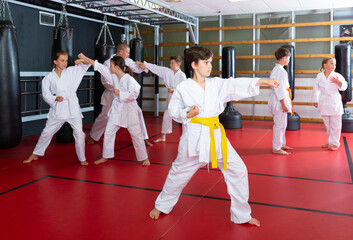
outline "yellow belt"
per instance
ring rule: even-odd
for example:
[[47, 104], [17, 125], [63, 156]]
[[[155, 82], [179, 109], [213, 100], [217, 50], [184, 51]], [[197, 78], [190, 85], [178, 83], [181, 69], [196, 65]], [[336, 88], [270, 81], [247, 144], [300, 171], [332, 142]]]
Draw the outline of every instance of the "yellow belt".
[[223, 158], [224, 170], [228, 169], [227, 168], [227, 143], [225, 131], [223, 126], [219, 121], [219, 120], [218, 116], [214, 117], [207, 117], [209, 118], [203, 117], [193, 117], [190, 122], [191, 123], [199, 123], [208, 126], [210, 129], [210, 140], [211, 140], [210, 144], [211, 162], [212, 168], [217, 168], [217, 158], [215, 142], [214, 133], [214, 129], [218, 129], [219, 127], [221, 128], [222, 138], [221, 144], [222, 146], [222, 154]]

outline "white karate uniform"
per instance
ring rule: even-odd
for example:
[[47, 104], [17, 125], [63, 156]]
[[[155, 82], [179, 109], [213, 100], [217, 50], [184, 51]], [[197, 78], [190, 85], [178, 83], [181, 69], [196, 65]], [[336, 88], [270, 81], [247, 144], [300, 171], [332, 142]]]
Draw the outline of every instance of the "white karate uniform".
[[[49, 144], [53, 136], [61, 127], [65, 122], [69, 123], [73, 129], [73, 134], [75, 142], [76, 151], [79, 161], [83, 162], [86, 161], [85, 154], [85, 135], [82, 126], [82, 119], [83, 117], [76, 92], [86, 71], [87, 71], [90, 66], [82, 63], [77, 66], [72, 66], [64, 69], [59, 77], [56, 73], [54, 68], [43, 80], [42, 83], [42, 94], [44, 101], [50, 105], [50, 109], [47, 117], [48, 119], [35, 148], [33, 153], [39, 156], [44, 156], [45, 151]], [[63, 101], [61, 102], [55, 101], [57, 96], [63, 96]]]
[[[102, 108], [101, 112], [97, 118], [96, 118], [91, 130], [90, 133], [91, 138], [95, 140], [95, 141], [99, 141], [99, 140], [103, 134], [108, 121], [108, 113], [113, 101], [114, 97], [113, 89], [108, 85], [103, 82], [106, 82], [103, 76], [101, 76], [101, 81], [104, 87], [106, 88], [101, 97], [101, 102]], [[147, 70], [145, 70], [139, 67], [132, 59], [126, 57], [125, 61], [125, 65], [129, 67], [133, 72], [138, 74], [143, 72], [143, 71], [147, 72]], [[144, 121], [143, 115], [141, 111], [141, 115], [139, 117], [141, 122], [142, 120], [144, 125], [145, 139], [148, 139], [148, 136]], [[115, 54], [109, 58], [109, 59], [104, 62], [104, 65], [108, 67], [109, 70], [110, 66], [111, 58], [115, 56]], [[117, 78], [115, 74], [112, 74], [112, 78]]]
[[94, 70], [100, 72], [104, 77], [104, 85], [110, 85], [109, 89], [119, 89], [120, 91], [119, 95], [114, 95], [111, 107], [108, 113], [109, 118], [104, 133], [103, 152], [102, 156], [105, 158], [114, 158], [114, 149], [116, 133], [121, 127], [127, 128], [131, 136], [136, 155], [138, 161], [142, 161], [148, 158], [146, 147], [144, 141], [145, 134], [144, 129], [144, 124], [140, 119], [142, 112], [136, 101], [141, 87], [133, 77], [126, 73], [120, 80], [117, 78], [112, 78], [112, 74], [110, 73], [110, 69], [96, 61], [95, 60]]
[[[175, 89], [179, 83], [186, 79], [186, 74], [179, 69], [174, 75], [174, 71], [172, 69], [165, 67], [159, 66], [145, 62], [144, 63], [146, 67], [146, 68], [164, 80], [165, 84], [168, 89]], [[163, 134], [167, 134], [172, 133], [172, 118], [169, 113], [168, 108], [169, 103], [172, 96], [172, 93], [168, 93], [166, 104], [166, 109], [164, 112], [162, 125], [162, 129], [161, 133]]]
[[[340, 95], [339, 91], [343, 91], [347, 89], [347, 83], [342, 75], [336, 72], [331, 72], [327, 79], [325, 76], [323, 71], [317, 75], [313, 91], [312, 101], [318, 104], [319, 111], [322, 116], [327, 132], [329, 145], [334, 145], [338, 147], [340, 146], [340, 138], [342, 125], [342, 121], [341, 116], [343, 112], [342, 96]], [[340, 88], [336, 83], [332, 83], [330, 79], [332, 77], [337, 77], [342, 84]]]
[[[225, 107], [225, 103], [234, 100], [238, 100], [259, 94], [259, 88], [256, 84], [258, 79], [243, 78], [239, 79], [206, 78], [205, 83], [205, 90], [192, 79], [188, 79], [180, 83], [175, 90], [169, 105], [170, 113], [174, 120], [183, 124], [183, 129], [178, 149], [178, 154], [176, 159], [173, 163], [166, 180], [164, 186], [155, 203], [155, 208], [166, 214], [170, 212], [176, 203], [183, 189], [197, 170], [210, 162], [210, 127], [197, 123], [190, 123], [190, 119], [186, 117], [187, 113], [193, 105], [197, 105], [199, 109], [199, 113], [196, 117], [213, 117], [217, 116], [223, 112]], [[227, 170], [223, 170], [223, 164], [221, 144], [221, 129], [214, 129], [214, 133], [218, 166], [221, 170], [224, 176], [228, 192], [231, 198], [231, 221], [238, 223], [243, 223], [248, 222], [251, 218], [251, 211], [248, 201], [249, 193], [247, 169], [242, 160], [227, 139]]]
[[270, 112], [273, 116], [274, 125], [273, 126], [273, 133], [272, 150], [280, 150], [286, 143], [285, 133], [287, 126], [287, 112], [283, 112], [282, 105], [280, 100], [284, 99], [284, 102], [288, 110], [288, 112], [292, 112], [291, 100], [289, 96], [289, 92], [286, 89], [290, 87], [288, 79], [288, 74], [286, 70], [280, 64], [276, 63], [270, 75], [270, 79], [277, 79], [280, 85], [276, 88], [272, 88], [273, 90], [268, 102], [268, 105]]

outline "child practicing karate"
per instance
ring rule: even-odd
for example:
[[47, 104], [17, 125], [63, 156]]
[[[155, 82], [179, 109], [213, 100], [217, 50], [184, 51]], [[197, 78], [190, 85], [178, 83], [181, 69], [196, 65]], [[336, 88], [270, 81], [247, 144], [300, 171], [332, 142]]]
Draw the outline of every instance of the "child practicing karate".
[[275, 55], [277, 62], [270, 75], [270, 79], [278, 79], [279, 84], [279, 88], [274, 88], [268, 102], [268, 105], [270, 112], [273, 116], [273, 123], [274, 121], [273, 130], [272, 149], [272, 153], [277, 154], [284, 155], [288, 155], [291, 153], [284, 150], [289, 150], [294, 149], [286, 145], [285, 133], [287, 126], [287, 113], [292, 111], [290, 85], [289, 87], [288, 75], [287, 71], [282, 66], [287, 66], [289, 62], [291, 54], [289, 50], [282, 47], [276, 50]]
[[342, 75], [334, 71], [336, 67], [336, 62], [335, 58], [329, 57], [322, 60], [322, 66], [321, 70], [322, 72], [317, 75], [316, 80], [314, 85], [312, 101], [314, 102], [314, 106], [319, 109], [319, 111], [323, 119], [324, 124], [326, 128], [328, 137], [328, 143], [321, 146], [330, 150], [337, 150], [340, 145], [340, 139], [342, 124], [342, 119], [341, 119], [343, 112], [342, 97], [339, 92], [347, 89], [347, 83]]
[[90, 66], [86, 61], [79, 59], [75, 61], [76, 65], [75, 66], [67, 67], [68, 63], [68, 53], [64, 51], [57, 51], [54, 57], [53, 63], [53, 70], [42, 80], [42, 94], [44, 101], [50, 105], [50, 109], [47, 117], [48, 119], [45, 127], [41, 134], [37, 144], [33, 152], [28, 159], [22, 161], [26, 164], [38, 159], [38, 156], [43, 156], [53, 136], [61, 127], [65, 122], [69, 123], [73, 129], [73, 134], [75, 141], [76, 153], [81, 164], [82, 165], [88, 165], [85, 156], [85, 134], [82, 127], [82, 119], [83, 117], [76, 92], [84, 75]]
[[145, 62], [144, 63], [136, 62], [142, 69], [147, 69], [158, 76], [164, 80], [165, 84], [168, 89], [168, 94], [166, 102], [166, 109], [163, 116], [162, 128], [161, 132], [161, 136], [153, 142], [160, 142], [166, 140], [166, 134], [172, 133], [172, 119], [168, 110], [168, 106], [173, 93], [178, 84], [184, 80], [186, 80], [186, 74], [180, 70], [180, 66], [182, 62], [181, 56], [171, 56], [170, 59], [170, 68], [159, 66]]
[[[140, 86], [137, 82], [131, 75], [133, 74], [130, 68], [126, 66], [123, 58], [119, 56], [115, 56], [111, 58], [110, 69], [102, 64], [87, 57], [81, 53], [78, 57], [89, 62], [92, 65], [94, 65], [94, 70], [100, 72], [103, 76], [106, 82], [103, 84], [105, 85], [114, 92], [114, 98], [108, 113], [109, 118], [104, 132], [103, 149], [102, 158], [94, 162], [96, 164], [104, 163], [110, 158], [114, 158], [114, 149], [116, 133], [121, 127], [127, 128], [131, 136], [136, 156], [138, 161], [142, 161], [142, 165], [146, 166], [150, 165], [144, 141], [144, 126], [140, 119], [142, 112], [136, 101], [140, 91]], [[117, 78], [112, 78], [112, 74], [116, 74]]]
[[199, 46], [194, 46], [187, 50], [185, 56], [186, 63], [193, 72], [193, 78], [181, 82], [176, 88], [169, 104], [169, 110], [171, 115], [174, 120], [183, 124], [183, 129], [179, 144], [177, 157], [173, 163], [161, 192], [155, 202], [155, 207], [148, 215], [153, 219], [158, 219], [161, 213], [169, 214], [177, 202], [180, 195], [184, 187], [199, 168], [207, 165], [211, 161], [213, 168], [219, 167], [223, 174], [227, 185], [227, 190], [231, 199], [230, 217], [231, 221], [239, 224], [244, 223], [260, 226], [260, 222], [251, 216], [251, 210], [248, 202], [249, 192], [247, 170], [245, 165], [226, 137], [223, 126], [219, 122], [218, 115], [224, 111], [225, 103], [234, 100], [238, 100], [259, 94], [259, 85], [279, 86], [276, 79], [269, 80], [254, 78], [228, 79], [216, 78], [209, 78], [212, 68], [212, 59], [213, 55], [210, 50]]
[[[111, 87], [105, 85], [105, 81], [104, 76], [101, 76], [101, 81], [104, 87], [106, 88], [101, 97], [101, 102], [102, 108], [101, 112], [97, 118], [96, 118], [89, 135], [87, 139], [87, 144], [92, 144], [96, 141], [99, 141], [103, 134], [108, 121], [108, 112], [111, 106], [112, 102], [114, 98], [114, 92], [109, 88]], [[130, 47], [125, 43], [118, 43], [117, 48], [116, 54], [111, 56], [110, 59], [106, 60], [104, 64], [109, 70], [110, 66], [111, 58], [114, 56], [118, 56], [122, 57], [125, 61], [125, 65], [129, 67], [133, 72], [138, 74], [143, 72], [144, 70], [139, 67], [129, 56], [130, 52]], [[141, 112], [140, 118], [141, 122], [143, 122], [145, 138], [145, 142], [146, 146], [150, 146], [154, 145], [147, 140], [148, 136], [144, 120], [142, 113]], [[112, 74], [111, 78], [117, 78], [115, 74]]]

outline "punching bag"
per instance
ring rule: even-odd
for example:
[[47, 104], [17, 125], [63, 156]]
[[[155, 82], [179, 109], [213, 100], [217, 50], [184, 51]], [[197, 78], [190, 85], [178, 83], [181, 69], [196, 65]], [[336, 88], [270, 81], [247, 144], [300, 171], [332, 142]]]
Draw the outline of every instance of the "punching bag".
[[[58, 51], [61, 50], [66, 51], [68, 54], [68, 66], [72, 66], [74, 65], [73, 54], [73, 29], [68, 27], [61, 26], [59, 21], [59, 24], [54, 31], [54, 35], [53, 54]], [[57, 142], [62, 143], [67, 143], [74, 142], [73, 131], [69, 123], [65, 122], [61, 128], [56, 134], [56, 138]]]
[[[101, 113], [101, 109], [102, 107], [100, 103], [102, 95], [106, 88], [102, 85], [101, 80], [101, 75], [99, 72], [95, 71], [94, 80], [94, 120]], [[110, 56], [116, 53], [116, 50], [114, 45], [104, 45], [100, 44], [95, 46], [95, 59], [99, 61], [98, 62], [102, 63], [106, 61], [106, 60], [110, 58]]]
[[9, 148], [18, 145], [21, 139], [22, 135], [21, 108], [20, 81], [20, 74], [18, 52], [17, 43], [15, 33], [15, 29], [11, 21], [1, 20], [0, 23], [0, 92], [0, 107], [1, 111], [0, 120], [0, 148]]
[[345, 79], [347, 83], [347, 89], [344, 91], [340, 91], [342, 98], [344, 114], [342, 116], [342, 132], [353, 132], [353, 118], [348, 110], [347, 106], [347, 102], [351, 101], [352, 99], [352, 95], [351, 72], [351, 48], [349, 45], [345, 44], [339, 44], [335, 46], [336, 69], [336, 72], [340, 73]]
[[[132, 60], [137, 61], [143, 62], [144, 57], [143, 56], [144, 48], [144, 44], [142, 39], [138, 38], [135, 38], [130, 41], [130, 56]], [[142, 106], [143, 88], [143, 78], [142, 73], [140, 74], [135, 74], [137, 82], [139, 83], [141, 87], [139, 96], [137, 100], [138, 104], [142, 110]]]
[[[104, 22], [96, 42], [95, 51], [95, 59], [99, 61], [97, 62], [103, 63], [113, 55], [116, 53], [115, 44], [109, 29], [107, 22], [107, 16], [105, 15], [103, 20]], [[101, 74], [97, 71], [95, 71], [94, 84], [94, 119], [98, 117], [98, 116], [101, 112], [102, 107], [100, 103], [101, 101], [101, 97], [105, 89], [101, 82]], [[108, 33], [111, 43], [109, 46], [107, 43], [107, 33]], [[102, 41], [101, 40], [101, 36], [102, 38], [103, 36]]]
[[[284, 69], [287, 71], [288, 75], [288, 79], [291, 91], [292, 96], [291, 100], [293, 101], [294, 100], [295, 90], [295, 49], [293, 45], [283, 45], [282, 47], [287, 49], [290, 51], [291, 55], [290, 60], [287, 66], [284, 66]], [[294, 117], [291, 113], [288, 113], [287, 119], [288, 121], [286, 130], [299, 130], [300, 128], [300, 116], [293, 110]]]
[[[219, 115], [219, 119], [221, 123], [224, 127], [226, 129], [237, 129], [242, 128], [242, 116], [239, 112], [234, 109], [232, 101], [231, 101], [229, 102], [228, 102], [225, 109], [223, 113]], [[232, 77], [235, 78], [236, 76], [236, 63], [235, 59], [236, 55], [236, 49], [233, 47], [223, 47], [222, 50], [222, 78], [228, 78]]]

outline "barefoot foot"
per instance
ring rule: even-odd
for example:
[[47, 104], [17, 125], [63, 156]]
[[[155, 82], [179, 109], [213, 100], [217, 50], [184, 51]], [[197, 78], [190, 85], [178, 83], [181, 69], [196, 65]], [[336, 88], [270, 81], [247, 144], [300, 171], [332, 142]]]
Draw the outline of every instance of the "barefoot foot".
[[320, 147], [324, 148], [328, 148], [329, 146], [329, 144], [325, 144]]
[[84, 161], [79, 163], [83, 166], [87, 166], [89, 163], [86, 161]]
[[292, 150], [293, 148], [288, 146], [284, 146], [280, 149], [285, 150]]
[[149, 214], [150, 218], [153, 219], [158, 219], [161, 213], [162, 212], [157, 209], [155, 207]]
[[152, 142], [151, 144], [147, 139], [143, 140], [145, 141], [145, 145], [148, 146], [153, 146]]
[[95, 161], [94, 164], [100, 164], [106, 162], [107, 162], [107, 158], [102, 158], [100, 159]]
[[291, 152], [287, 152], [281, 149], [277, 150], [273, 150], [272, 153], [274, 154], [285, 155], [289, 155], [290, 153]]
[[86, 144], [94, 144], [95, 142], [95, 140], [90, 136], [89, 135], [86, 141]]
[[150, 163], [149, 159], [147, 159], [142, 162], [142, 166], [149, 166], [150, 164]]
[[328, 149], [334, 151], [338, 149], [338, 147], [334, 145], [330, 145], [329, 144]]
[[260, 221], [256, 220], [258, 219], [252, 218], [251, 219], [248, 223], [248, 224], [253, 225], [259, 227], [260, 225]]
[[162, 134], [158, 139], [154, 140], [154, 143], [161, 142], [167, 141], [166, 140], [166, 134]]
[[38, 159], [38, 156], [34, 154], [31, 154], [29, 158], [23, 161], [23, 163], [29, 163], [33, 161]]

